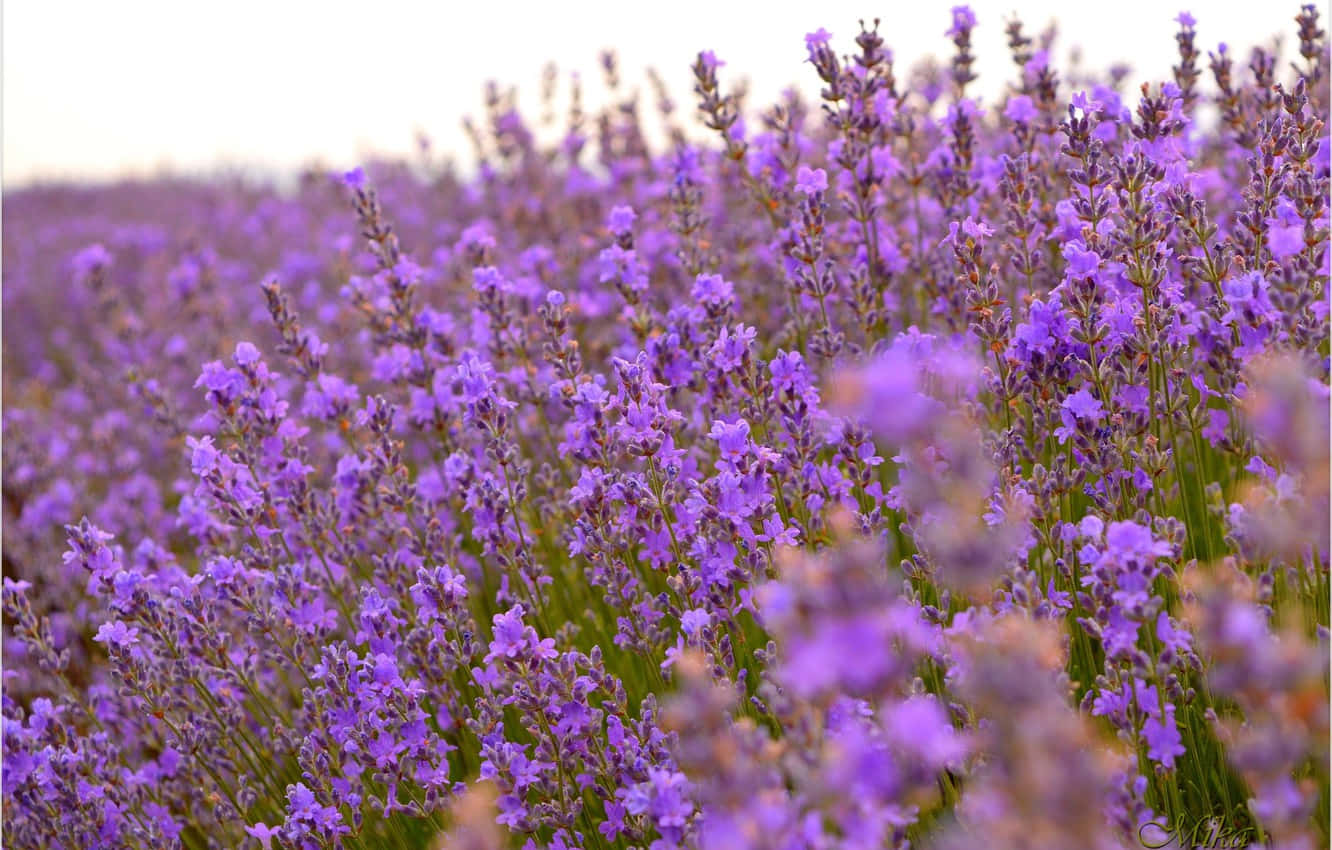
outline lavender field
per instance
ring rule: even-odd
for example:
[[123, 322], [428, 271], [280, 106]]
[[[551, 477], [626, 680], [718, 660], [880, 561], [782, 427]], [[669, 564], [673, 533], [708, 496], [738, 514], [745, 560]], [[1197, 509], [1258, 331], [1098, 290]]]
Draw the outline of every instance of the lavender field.
[[1315, 6], [1294, 7], [1284, 50], [1197, 44], [1192, 16], [1142, 36], [1178, 44], [1173, 76], [1135, 90], [1120, 69], [1061, 68], [1049, 32], [1007, 24], [1012, 63], [1000, 97], [978, 96], [970, 9], [942, 13], [935, 61], [895, 66], [886, 21], [810, 33], [790, 75], [817, 75], [821, 97], [754, 103], [722, 56], [696, 54], [691, 100], [604, 60], [611, 107], [593, 109], [560, 77], [526, 113], [498, 86], [472, 124], [476, 170], [379, 159], [342, 174], [311, 170], [284, 190], [228, 178], [32, 186], [3, 195], [3, 832], [7, 848], [351, 848], [740, 850], [1247, 847], [1329, 847], [1329, 46]]

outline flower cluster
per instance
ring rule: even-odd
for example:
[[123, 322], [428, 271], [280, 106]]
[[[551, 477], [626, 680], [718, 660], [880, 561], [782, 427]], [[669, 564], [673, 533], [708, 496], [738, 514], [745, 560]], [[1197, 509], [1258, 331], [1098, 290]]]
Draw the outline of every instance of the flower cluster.
[[655, 111], [603, 56], [609, 107], [586, 113], [581, 80], [549, 76], [536, 122], [496, 87], [471, 131], [479, 161], [474, 173], [435, 160], [374, 162], [340, 176], [309, 172], [288, 192], [223, 181], [36, 187], [4, 195], [3, 792], [6, 839], [13, 848], [693, 848], [1140, 847], [1145, 830], [1215, 821], [1252, 844], [1328, 844], [1329, 436], [1329, 51], [1314, 5], [1298, 10], [1296, 53], [1200, 51], [1192, 15], [1179, 15], [1173, 77], [1127, 92], [1122, 68], [1100, 75], [1054, 63], [1053, 36], [1006, 22], [1012, 77], [995, 99], [978, 97], [972, 40], [990, 22], [958, 6], [941, 38], [949, 57], [900, 68], [874, 21], [842, 40], [821, 29], [804, 39], [818, 95], [755, 105], [711, 51], [692, 63], [701, 130], [687, 124], [655, 74]]

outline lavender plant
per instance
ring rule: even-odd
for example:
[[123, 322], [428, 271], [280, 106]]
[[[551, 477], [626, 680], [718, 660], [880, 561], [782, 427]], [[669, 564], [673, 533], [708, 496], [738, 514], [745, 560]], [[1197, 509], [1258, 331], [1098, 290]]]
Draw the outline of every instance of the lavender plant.
[[1198, 48], [1192, 15], [1179, 14], [1173, 78], [1125, 92], [1122, 73], [1060, 72], [1051, 31], [1031, 37], [1017, 18], [1005, 23], [1013, 76], [991, 103], [975, 97], [970, 9], [951, 11], [951, 58], [898, 68], [875, 20], [837, 41], [823, 29], [804, 38], [819, 102], [792, 93], [758, 107], [710, 51], [692, 63], [701, 129], [689, 132], [657, 76], [653, 104], [623, 87], [618, 59], [602, 57], [611, 105], [589, 114], [573, 77], [566, 123], [556, 124], [558, 73], [549, 72], [535, 123], [497, 86], [470, 130], [480, 165], [379, 161], [335, 178], [311, 171], [288, 193], [227, 181], [36, 187], [4, 195], [3, 818], [13, 848], [883, 848], [1196, 846], [1327, 847], [1329, 567], [1329, 47], [1313, 4], [1297, 14], [1297, 55]]

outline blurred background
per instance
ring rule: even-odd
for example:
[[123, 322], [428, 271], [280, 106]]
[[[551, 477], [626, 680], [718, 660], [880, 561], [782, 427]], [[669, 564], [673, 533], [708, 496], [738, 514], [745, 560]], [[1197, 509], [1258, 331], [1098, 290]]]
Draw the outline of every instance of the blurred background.
[[[946, 62], [952, 48], [946, 37], [952, 2], [730, 2], [683, 0], [638, 5], [624, 2], [293, 2], [141, 0], [7, 0], [3, 4], [3, 177], [6, 190], [51, 180], [88, 181], [163, 173], [204, 174], [225, 171], [281, 180], [307, 165], [345, 170], [371, 155], [407, 155], [426, 137], [435, 156], [452, 156], [464, 167], [471, 157], [460, 119], [481, 113], [486, 80], [519, 87], [519, 104], [536, 111], [543, 66], [553, 60], [561, 70], [559, 104], [566, 103], [568, 73], [582, 74], [585, 106], [592, 110], [606, 100], [598, 56], [608, 47], [617, 53], [624, 87], [650, 93], [643, 71], [651, 65], [659, 71], [687, 116], [694, 114], [689, 66], [698, 50], [711, 49], [724, 61], [723, 86], [748, 77], [753, 103], [767, 103], [792, 83], [815, 96], [818, 83], [805, 61], [804, 33], [826, 27], [838, 52], [851, 51], [858, 19], [877, 16], [900, 69], [930, 53]], [[1243, 63], [1249, 47], [1278, 35], [1292, 45], [1298, 2], [1150, 2], [1135, 0], [1090, 4], [1036, 0], [980, 0], [971, 4], [979, 20], [974, 42], [979, 79], [973, 92], [993, 100], [1014, 75], [1002, 29], [1016, 11], [1033, 37], [1057, 17], [1060, 31], [1052, 53], [1062, 63], [1076, 44], [1087, 68], [1129, 63], [1128, 91], [1140, 81], [1168, 79], [1175, 52], [1173, 18], [1186, 8], [1197, 18], [1198, 46], [1205, 52], [1227, 41]], [[1213, 88], [1206, 70], [1201, 87]]]

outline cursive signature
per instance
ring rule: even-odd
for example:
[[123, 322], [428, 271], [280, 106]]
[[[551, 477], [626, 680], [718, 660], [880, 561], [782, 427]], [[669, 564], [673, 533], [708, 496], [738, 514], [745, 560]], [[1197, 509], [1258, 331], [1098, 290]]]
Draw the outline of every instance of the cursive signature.
[[1173, 824], [1167, 821], [1148, 821], [1138, 828], [1138, 837], [1142, 846], [1151, 850], [1170, 847], [1180, 850], [1211, 850], [1215, 848], [1246, 848], [1252, 846], [1254, 837], [1252, 826], [1228, 826], [1218, 818], [1201, 818], [1191, 824], [1181, 822]]

